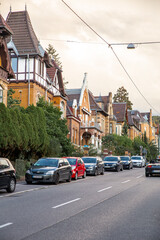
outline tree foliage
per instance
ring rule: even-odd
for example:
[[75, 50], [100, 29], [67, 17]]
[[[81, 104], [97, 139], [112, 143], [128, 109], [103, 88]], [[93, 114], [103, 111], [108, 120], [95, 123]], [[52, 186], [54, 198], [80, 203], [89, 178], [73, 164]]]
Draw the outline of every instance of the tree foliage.
[[111, 135], [107, 135], [102, 138], [102, 140], [103, 150], [104, 148], [108, 149], [108, 152], [112, 151], [113, 154], [118, 155], [124, 155], [126, 151], [128, 152], [132, 155], [140, 155], [141, 151], [141, 149], [143, 149], [142, 152], [144, 155], [144, 152], [143, 151], [146, 150], [148, 160], [155, 159], [158, 153], [158, 150], [156, 146], [153, 142], [149, 142], [149, 140], [145, 138], [142, 138], [142, 139], [139, 137], [136, 138], [132, 141], [131, 139], [124, 135], [125, 136]]
[[50, 44], [49, 44], [47, 49], [46, 47], [46, 50], [50, 57], [53, 58], [57, 65], [62, 69], [62, 62], [60, 60], [59, 54], [57, 52], [54, 47]]
[[117, 92], [114, 96], [113, 98], [114, 102], [118, 102], [116, 103], [122, 102], [126, 102], [127, 104], [127, 109], [133, 110], [132, 109], [132, 105], [133, 105], [131, 101], [129, 100], [129, 96], [127, 95], [129, 95], [126, 89], [122, 86], [123, 87], [118, 88]]
[[19, 99], [15, 98], [13, 98], [13, 94], [16, 92], [12, 89], [9, 89], [7, 93], [7, 104], [8, 108], [15, 107], [15, 106], [19, 106], [21, 102]]
[[40, 98], [39, 103], [38, 101], [37, 106], [43, 109], [45, 115], [46, 121], [46, 128], [48, 136], [49, 136], [50, 142], [48, 150], [48, 154], [51, 155], [51, 154], [55, 154], [54, 156], [64, 156], [71, 155], [74, 149], [71, 143], [70, 139], [67, 138], [68, 130], [66, 123], [66, 119], [62, 119], [61, 116], [62, 113], [61, 112], [57, 107], [55, 107], [47, 102], [44, 101], [43, 98]]

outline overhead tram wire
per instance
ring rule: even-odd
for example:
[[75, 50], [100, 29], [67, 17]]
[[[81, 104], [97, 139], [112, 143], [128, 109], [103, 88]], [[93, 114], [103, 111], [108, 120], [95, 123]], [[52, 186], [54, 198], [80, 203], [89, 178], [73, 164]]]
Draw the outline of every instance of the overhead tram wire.
[[64, 0], [61, 0], [67, 7], [68, 8], [84, 23], [89, 29], [93, 32], [104, 42], [105, 42], [112, 51], [118, 61], [128, 77], [131, 81], [139, 93], [142, 97], [147, 103], [150, 107], [160, 115], [160, 112], [158, 111], [153, 107], [142, 93], [133, 80], [126, 69], [116, 53], [115, 52], [112, 47], [112, 44], [108, 44], [110, 43], [108, 42], [100, 35], [85, 21], [67, 4]]

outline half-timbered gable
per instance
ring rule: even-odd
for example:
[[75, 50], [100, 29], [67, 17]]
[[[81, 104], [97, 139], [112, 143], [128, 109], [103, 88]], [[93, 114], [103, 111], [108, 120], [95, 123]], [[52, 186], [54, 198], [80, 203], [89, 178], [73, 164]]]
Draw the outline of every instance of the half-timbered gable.
[[[31, 104], [37, 105], [36, 104], [40, 97], [44, 97], [45, 99], [47, 89], [49, 88], [50, 83], [47, 79], [47, 68], [52, 67], [49, 57], [46, 51], [42, 47], [39, 42], [33, 29], [30, 18], [28, 14], [27, 10], [23, 11], [14, 12], [10, 11], [7, 18], [7, 24], [12, 28], [13, 32], [13, 36], [7, 39], [8, 45], [8, 49], [10, 54], [12, 66], [16, 77], [16, 79], [10, 79], [9, 84], [9, 88], [13, 88], [15, 92], [14, 96], [21, 101], [21, 106], [26, 107]], [[53, 98], [53, 91], [51, 94]]]
[[49, 101], [53, 102], [54, 106], [55, 106], [59, 107], [62, 113], [62, 117], [66, 117], [66, 109], [67, 97], [64, 88], [63, 80], [62, 75], [62, 71], [53, 59], [51, 61], [52, 66], [49, 68], [47, 68], [47, 83], [46, 94], [45, 96], [46, 100], [49, 99]]
[[11, 67], [10, 58], [8, 52], [6, 38], [12, 34], [13, 34], [12, 30], [11, 29], [5, 21], [1, 15], [0, 16], [0, 103], [2, 103], [3, 102], [6, 106], [7, 104], [7, 96], [8, 84], [7, 79], [9, 78], [13, 78], [15, 77], [13, 71]]

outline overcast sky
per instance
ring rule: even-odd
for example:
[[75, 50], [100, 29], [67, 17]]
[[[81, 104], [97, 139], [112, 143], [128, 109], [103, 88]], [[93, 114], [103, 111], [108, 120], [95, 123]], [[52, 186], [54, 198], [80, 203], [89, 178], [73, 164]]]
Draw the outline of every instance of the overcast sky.
[[[0, 0], [1, 4], [0, 9], [2, 16], [6, 19], [11, 6], [13, 11], [21, 11], [25, 9], [25, 2], [27, 5], [27, 9], [35, 32], [43, 47], [46, 48], [49, 43], [53, 45], [60, 57], [63, 67], [63, 76], [68, 83], [67, 88], [80, 88], [82, 84], [84, 73], [87, 72], [88, 88], [92, 91], [94, 95], [107, 95], [110, 91], [114, 95], [119, 87], [124, 86], [129, 93], [129, 98], [133, 104], [133, 108], [142, 112], [149, 111], [151, 107], [146, 102], [139, 93], [115, 57], [111, 49], [68, 9], [61, 0]], [[109, 43], [138, 42], [155, 42], [160, 41], [160, 13], [159, 15], [160, 4], [159, 0], [102, 0], [65, 0], [66, 3], [76, 12], [100, 35]], [[132, 79], [147, 100], [159, 113], [159, 114], [153, 110], [153, 115], [160, 115], [160, 44], [149, 44], [145, 45], [139, 45], [133, 50], [128, 50], [125, 45], [119, 46], [113, 46], [114, 50]], [[69, 42], [67, 41], [76, 41], [82, 43]]]

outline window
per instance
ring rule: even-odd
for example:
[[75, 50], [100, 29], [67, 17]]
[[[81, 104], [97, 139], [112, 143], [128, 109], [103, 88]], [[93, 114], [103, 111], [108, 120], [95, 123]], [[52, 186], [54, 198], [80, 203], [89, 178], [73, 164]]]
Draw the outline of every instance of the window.
[[110, 126], [109, 133], [112, 134], [112, 123], [110, 123]]
[[12, 68], [15, 73], [17, 72], [17, 58], [12, 58], [11, 61]]
[[63, 101], [60, 103], [60, 109], [62, 113], [61, 117], [64, 118], [65, 105]]
[[9, 167], [9, 165], [7, 161], [8, 160], [2, 159], [0, 161], [0, 169], [4, 169]]
[[0, 85], [0, 103], [4, 102], [3, 101], [3, 89]]

